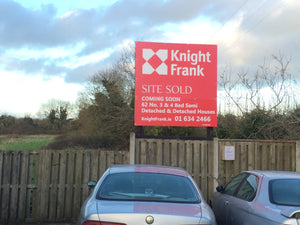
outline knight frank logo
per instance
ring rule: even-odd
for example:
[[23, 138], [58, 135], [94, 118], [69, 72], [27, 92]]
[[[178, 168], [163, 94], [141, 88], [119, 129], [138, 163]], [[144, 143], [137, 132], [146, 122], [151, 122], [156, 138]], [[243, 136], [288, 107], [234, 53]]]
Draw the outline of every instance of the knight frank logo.
[[168, 71], [168, 68], [165, 62], [167, 60], [168, 56], [168, 50], [162, 49], [159, 50], [155, 52], [151, 49], [143, 49], [143, 57], [146, 61], [143, 65], [142, 69], [142, 73], [145, 74], [153, 74], [153, 72], [157, 72], [157, 74], [162, 75], [167, 75]]

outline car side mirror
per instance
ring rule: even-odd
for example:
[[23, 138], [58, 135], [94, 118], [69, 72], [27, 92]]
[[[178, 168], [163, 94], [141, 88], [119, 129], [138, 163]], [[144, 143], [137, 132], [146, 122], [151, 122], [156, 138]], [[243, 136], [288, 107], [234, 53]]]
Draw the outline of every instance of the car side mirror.
[[217, 192], [223, 192], [224, 191], [224, 187], [220, 185], [221, 186], [217, 186], [216, 189]]
[[97, 183], [96, 181], [90, 181], [87, 183], [88, 187], [92, 188], [96, 188], [95, 187]]

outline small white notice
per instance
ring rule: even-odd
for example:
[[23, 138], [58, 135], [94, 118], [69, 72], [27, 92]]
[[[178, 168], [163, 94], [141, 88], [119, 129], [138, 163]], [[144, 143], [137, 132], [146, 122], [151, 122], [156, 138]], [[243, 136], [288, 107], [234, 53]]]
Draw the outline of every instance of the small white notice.
[[235, 146], [223, 146], [222, 151], [222, 160], [235, 160]]

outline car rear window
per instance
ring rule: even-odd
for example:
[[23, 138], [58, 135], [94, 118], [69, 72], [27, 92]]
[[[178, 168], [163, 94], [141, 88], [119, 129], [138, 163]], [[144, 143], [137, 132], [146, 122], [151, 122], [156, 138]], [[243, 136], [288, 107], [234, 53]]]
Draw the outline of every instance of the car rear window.
[[269, 193], [270, 201], [275, 204], [281, 205], [294, 206], [300, 206], [300, 179], [278, 179], [270, 181], [269, 186]]
[[192, 203], [196, 203], [200, 202], [199, 196], [197, 191], [190, 179], [186, 177], [177, 176], [173, 175], [152, 173], [120, 173], [108, 175], [99, 189], [97, 196], [98, 199], [109, 200], [139, 201], [154, 201], [169, 202]]

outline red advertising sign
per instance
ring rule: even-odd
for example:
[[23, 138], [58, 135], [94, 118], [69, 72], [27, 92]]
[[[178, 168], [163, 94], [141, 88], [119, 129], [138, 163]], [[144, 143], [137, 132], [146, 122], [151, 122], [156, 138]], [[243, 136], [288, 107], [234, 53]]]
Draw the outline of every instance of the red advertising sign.
[[159, 43], [147, 42], [136, 42], [135, 100], [135, 126], [183, 126], [206, 127], [217, 127], [217, 45], [183, 44]]

